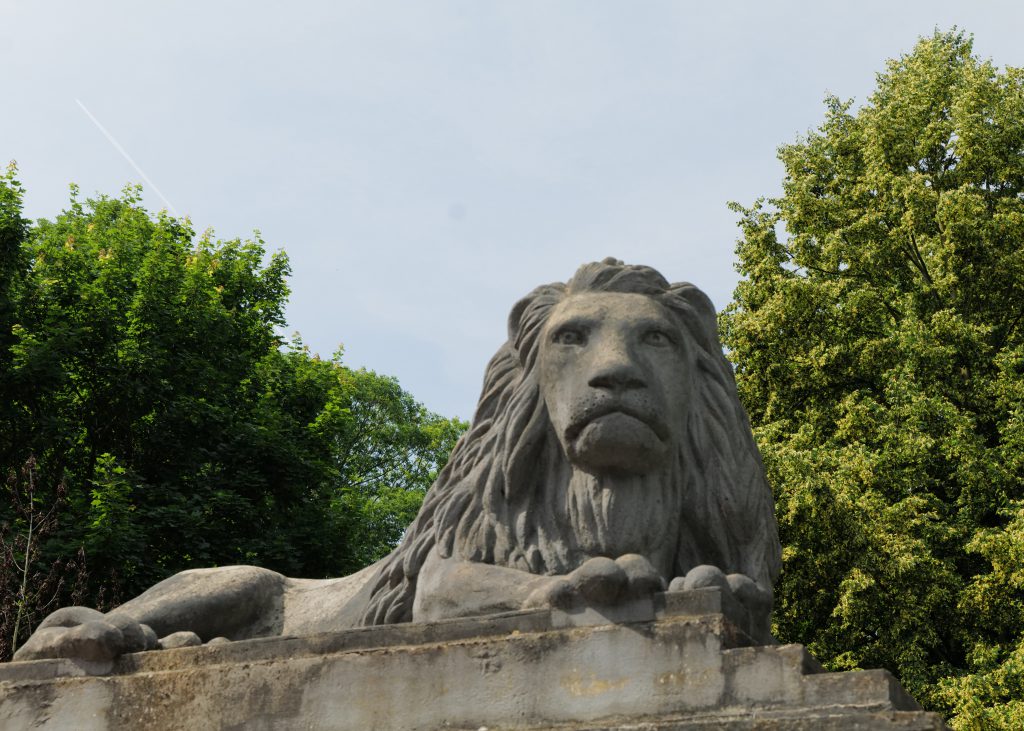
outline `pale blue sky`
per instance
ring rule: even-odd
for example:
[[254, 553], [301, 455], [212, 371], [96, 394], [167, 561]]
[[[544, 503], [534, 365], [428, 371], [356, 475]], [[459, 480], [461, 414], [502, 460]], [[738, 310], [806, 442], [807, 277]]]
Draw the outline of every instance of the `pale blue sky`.
[[[80, 99], [180, 213], [225, 239], [260, 230], [271, 249], [285, 248], [294, 268], [288, 327], [326, 357], [343, 341], [348, 364], [392, 374], [429, 408], [470, 418], [486, 361], [503, 339], [506, 314], [515, 300], [539, 283], [567, 279], [581, 262], [609, 255], [655, 266], [673, 281], [690, 280], [705, 289], [720, 309], [728, 302], [737, 278], [732, 265], [737, 219], [725, 205], [777, 192], [782, 173], [774, 150], [820, 122], [826, 92], [863, 102], [886, 59], [908, 51], [919, 36], [956, 25], [975, 35], [975, 52], [1002, 65], [1024, 66], [1024, 4], [1020, 0], [809, 2], [520, 1], [314, 2], [62, 2], [0, 0], [0, 61], [5, 83], [0, 119], [1, 156], [18, 160], [30, 217], [53, 216], [66, 205], [68, 182], [78, 182], [84, 194], [113, 193], [141, 177], [75, 104]], [[151, 188], [145, 198], [152, 211], [166, 206]]]

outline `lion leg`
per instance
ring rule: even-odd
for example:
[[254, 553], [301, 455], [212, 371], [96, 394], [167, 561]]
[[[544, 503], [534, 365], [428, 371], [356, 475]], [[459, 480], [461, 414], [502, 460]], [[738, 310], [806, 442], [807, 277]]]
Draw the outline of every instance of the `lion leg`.
[[628, 554], [614, 560], [604, 557], [593, 557], [568, 574], [549, 576], [533, 574], [510, 568], [452, 558], [443, 558], [434, 551], [420, 570], [413, 608], [413, 621], [424, 621], [545, 607], [569, 607], [580, 598], [587, 604], [608, 605], [664, 590], [664, 581], [648, 560], [638, 554]]
[[107, 662], [124, 653], [155, 648], [157, 638], [181, 632], [193, 633], [193, 639], [184, 638], [180, 640], [188, 644], [223, 636], [233, 639], [278, 634], [283, 620], [281, 609], [286, 578], [272, 571], [250, 566], [227, 567], [184, 571], [160, 582], [135, 598], [104, 615], [94, 610], [82, 607], [63, 608], [50, 615], [15, 655], [16, 661], [61, 657]]
[[235, 639], [278, 634], [282, 620], [280, 613], [286, 579], [281, 574], [254, 566], [229, 566], [223, 567], [186, 570], [163, 580], [133, 599], [111, 611], [109, 615], [123, 615], [150, 626], [160, 637], [182, 631], [192, 631], [205, 641], [220, 636]]
[[413, 621], [420, 622], [456, 617], [472, 616], [524, 609], [529, 597], [536, 591], [555, 585], [561, 578], [532, 574], [515, 569], [452, 558], [443, 558], [436, 551], [432, 551], [420, 570], [413, 607]]

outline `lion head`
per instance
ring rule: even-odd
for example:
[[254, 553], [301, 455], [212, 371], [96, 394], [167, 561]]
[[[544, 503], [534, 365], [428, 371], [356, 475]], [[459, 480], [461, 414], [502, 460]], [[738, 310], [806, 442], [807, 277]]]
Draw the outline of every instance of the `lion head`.
[[593, 556], [645, 555], [667, 580], [703, 563], [746, 575], [769, 591], [780, 569], [780, 549], [771, 495], [745, 412], [738, 399], [732, 369], [722, 353], [713, 306], [707, 296], [689, 283], [671, 284], [652, 268], [607, 259], [582, 266], [569, 282], [540, 286], [515, 305], [509, 317], [509, 338], [490, 361], [471, 430], [460, 440], [399, 547], [380, 564], [363, 618], [364, 625], [411, 621], [418, 574], [432, 549], [444, 556], [510, 567], [537, 574], [566, 574]]

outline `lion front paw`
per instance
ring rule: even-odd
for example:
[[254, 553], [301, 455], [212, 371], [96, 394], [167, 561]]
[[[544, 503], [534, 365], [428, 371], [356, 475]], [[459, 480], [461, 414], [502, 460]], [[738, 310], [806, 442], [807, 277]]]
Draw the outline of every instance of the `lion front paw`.
[[622, 568], [626, 575], [628, 581], [626, 594], [629, 598], [649, 596], [657, 592], [665, 591], [666, 587], [664, 578], [654, 567], [648, 559], [639, 554], [626, 554], [616, 559], [615, 563]]
[[534, 608], [549, 607], [566, 609], [580, 602], [599, 604], [610, 604], [624, 596], [629, 585], [629, 577], [625, 569], [614, 560], [604, 557], [595, 557], [588, 560], [567, 575], [551, 577], [529, 595], [524, 603], [524, 608]]
[[586, 604], [609, 605], [639, 597], [649, 596], [665, 589], [664, 580], [647, 559], [637, 554], [628, 554], [613, 560], [606, 557], [596, 557], [589, 559], [576, 569], [565, 576], [553, 577], [545, 584], [532, 592], [524, 604], [524, 608], [551, 607], [568, 608], [581, 601]]
[[692, 569], [683, 577], [677, 577], [669, 584], [669, 591], [686, 591], [710, 587], [716, 587], [729, 594], [744, 608], [749, 616], [749, 620], [744, 628], [751, 637], [760, 642], [774, 642], [770, 632], [770, 619], [772, 604], [772, 596], [771, 591], [762, 587], [749, 577], [741, 573], [724, 574], [719, 568], [709, 565], [700, 565]]
[[624, 568], [615, 561], [606, 557], [595, 557], [588, 560], [568, 575], [567, 579], [573, 593], [589, 602], [599, 604], [611, 604], [624, 595], [629, 585], [629, 577]]
[[84, 607], [66, 607], [54, 612], [45, 619], [36, 631], [14, 655], [16, 661], [58, 658], [75, 659], [98, 663], [110, 662], [123, 654], [157, 648], [157, 639], [153, 629], [126, 616], [114, 614], [109, 615]]

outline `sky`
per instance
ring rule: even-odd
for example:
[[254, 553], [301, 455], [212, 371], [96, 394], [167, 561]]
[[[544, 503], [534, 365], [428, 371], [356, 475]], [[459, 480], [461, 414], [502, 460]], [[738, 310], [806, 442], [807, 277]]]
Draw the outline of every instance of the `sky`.
[[1018, 0], [769, 1], [449, 0], [294, 2], [63, 2], [0, 0], [0, 66], [5, 74], [0, 107], [0, 157], [18, 161], [28, 218], [52, 218], [68, 205], [68, 184], [77, 183], [85, 196], [116, 195], [128, 183], [143, 183], [147, 208], [189, 217], [198, 232], [212, 227], [220, 239], [248, 238], [258, 229], [270, 250], [286, 250], [293, 268], [286, 337], [297, 331], [311, 350], [327, 357], [343, 345], [343, 363], [393, 376], [430, 410], [470, 419], [487, 361], [505, 338], [507, 315], [513, 303], [539, 284], [569, 279], [579, 264], [609, 256], [655, 267], [671, 281], [690, 281], [704, 289], [719, 309], [728, 304], [739, 276], [733, 267], [737, 217], [727, 202], [747, 203], [780, 192], [782, 170], [775, 151], [822, 122], [826, 93], [864, 103], [887, 59], [909, 52], [918, 38], [956, 26], [974, 36], [974, 53], [1001, 66], [1024, 66], [1024, 4]]

